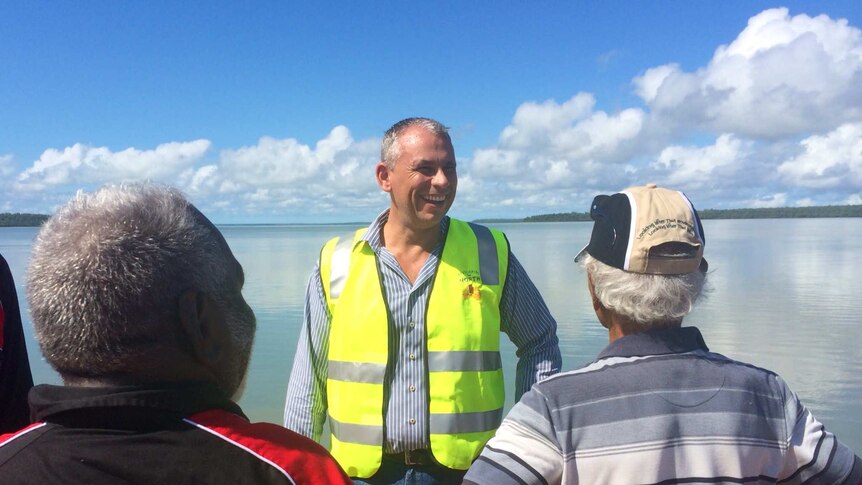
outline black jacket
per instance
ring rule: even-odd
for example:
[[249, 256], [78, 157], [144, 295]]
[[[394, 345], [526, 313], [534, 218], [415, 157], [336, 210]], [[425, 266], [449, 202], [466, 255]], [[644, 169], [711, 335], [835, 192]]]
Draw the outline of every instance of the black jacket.
[[82, 388], [39, 385], [30, 392], [30, 401], [36, 423], [17, 433], [0, 437], [0, 482], [5, 484], [106, 483], [176, 484], [187, 483], [306, 483], [311, 484], [350, 483], [348, 478], [324, 448], [308, 439], [272, 423], [249, 423], [238, 406], [223, 395], [215, 386], [202, 382], [149, 387]]

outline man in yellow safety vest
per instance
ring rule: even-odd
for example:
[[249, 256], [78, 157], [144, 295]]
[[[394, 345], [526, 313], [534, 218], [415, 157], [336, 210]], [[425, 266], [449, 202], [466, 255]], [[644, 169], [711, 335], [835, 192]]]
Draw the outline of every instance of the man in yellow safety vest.
[[332, 453], [356, 483], [393, 483], [418, 477], [426, 483], [457, 483], [501, 422], [504, 403], [504, 386], [499, 346], [501, 330], [518, 346], [516, 398], [538, 381], [560, 370], [560, 357], [555, 322], [530, 278], [511, 252], [506, 237], [497, 230], [447, 217], [455, 197], [457, 184], [456, 158], [447, 127], [429, 118], [408, 118], [393, 125], [385, 134], [375, 176], [382, 190], [390, 194], [390, 206], [367, 228], [337, 237], [325, 244], [307, 289], [305, 319], [287, 392], [285, 426], [318, 441], [328, 414]]

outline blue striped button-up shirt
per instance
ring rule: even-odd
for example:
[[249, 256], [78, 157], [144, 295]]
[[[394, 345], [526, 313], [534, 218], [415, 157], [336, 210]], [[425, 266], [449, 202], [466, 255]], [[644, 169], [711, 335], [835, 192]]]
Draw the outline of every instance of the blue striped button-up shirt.
[[[449, 223], [448, 216], [441, 221], [441, 243], [433, 250], [412, 284], [392, 254], [383, 246], [380, 235], [388, 216], [388, 209], [378, 216], [363, 236], [376, 254], [391, 318], [389, 356], [394, 370], [389, 385], [389, 399], [385, 416], [385, 453], [395, 453], [428, 447], [429, 435], [425, 417], [429, 411], [426, 397], [427, 377], [425, 370], [426, 351], [424, 344], [426, 308]], [[560, 371], [561, 361], [555, 322], [541, 296], [521, 265], [510, 251], [507, 278], [500, 300], [501, 328], [518, 348], [519, 359], [516, 374], [516, 400], [536, 382]], [[330, 320], [320, 279], [319, 261], [307, 286], [303, 324], [287, 392], [284, 421], [286, 427], [319, 442], [326, 416], [326, 382]]]

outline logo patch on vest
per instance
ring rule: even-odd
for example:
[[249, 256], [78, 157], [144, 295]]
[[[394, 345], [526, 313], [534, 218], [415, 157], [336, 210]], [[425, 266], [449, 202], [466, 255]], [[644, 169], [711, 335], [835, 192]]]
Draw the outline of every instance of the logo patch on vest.
[[480, 300], [480, 294], [479, 287], [482, 286], [478, 283], [469, 283], [462, 293], [464, 299], [472, 298], [476, 300]]
[[481, 275], [479, 270], [464, 270], [460, 279], [460, 282], [465, 283], [481, 283]]

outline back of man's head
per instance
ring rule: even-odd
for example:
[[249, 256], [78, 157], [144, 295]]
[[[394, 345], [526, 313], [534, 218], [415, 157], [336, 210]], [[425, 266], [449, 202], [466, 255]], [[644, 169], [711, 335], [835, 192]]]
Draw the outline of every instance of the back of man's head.
[[703, 257], [705, 238], [699, 215], [685, 194], [675, 190], [660, 188], [653, 184], [637, 187], [631, 187], [615, 194], [596, 196], [591, 206], [590, 215], [594, 222], [590, 241], [576, 258], [587, 269], [593, 294], [603, 307], [614, 312], [642, 330], [658, 325], [679, 324], [690, 311], [704, 289], [708, 265]]
[[[217, 229], [175, 189], [152, 184], [106, 187], [90, 194], [80, 193], [45, 223], [34, 246], [27, 281], [27, 294], [36, 335], [46, 359], [61, 375], [67, 384], [86, 380], [132, 382], [170, 352], [193, 355], [192, 347], [180, 324], [180, 299], [190, 290], [208, 295], [224, 317], [233, 348], [248, 353], [254, 333], [254, 318], [241, 296], [242, 271]], [[247, 355], [238, 359], [239, 373], [244, 373]], [[142, 376], [146, 381], [160, 376]]]

